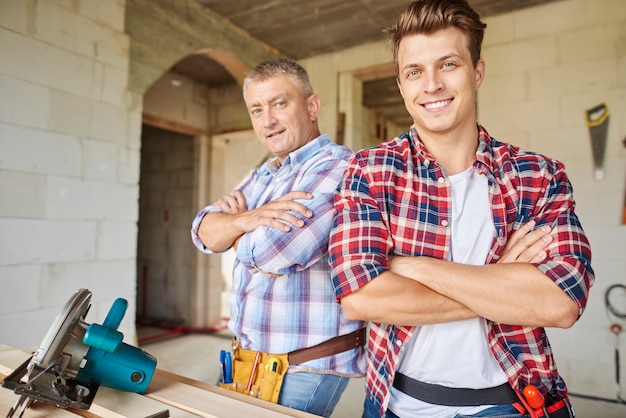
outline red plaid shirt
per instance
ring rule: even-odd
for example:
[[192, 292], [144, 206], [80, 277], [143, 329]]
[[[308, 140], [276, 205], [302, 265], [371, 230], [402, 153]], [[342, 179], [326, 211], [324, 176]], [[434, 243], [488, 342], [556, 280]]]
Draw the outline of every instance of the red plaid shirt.
[[[451, 236], [447, 221], [451, 216], [451, 191], [445, 173], [428, 152], [412, 127], [408, 132], [393, 140], [376, 147], [358, 152], [350, 161], [335, 199], [335, 215], [330, 240], [330, 260], [335, 291], [338, 299], [355, 291], [387, 270], [388, 256], [428, 256], [447, 260]], [[553, 228], [554, 241], [547, 258], [536, 266], [568, 294], [577, 304], [582, 315], [594, 277], [590, 246], [576, 215], [571, 186], [562, 163], [491, 139], [485, 129], [479, 125], [479, 142], [473, 167], [478, 172], [487, 176], [495, 233], [486, 263], [496, 263], [510, 234], [532, 218], [540, 225], [547, 224]], [[520, 392], [528, 383], [539, 387], [542, 393], [562, 398], [566, 393], [566, 386], [556, 367], [545, 329], [488, 322], [489, 330], [487, 338], [492, 352], [506, 374], [512, 387]], [[367, 396], [376, 398], [381, 408], [381, 417], [387, 405], [401, 347], [413, 333], [414, 327], [372, 323], [370, 327], [368, 346]]]

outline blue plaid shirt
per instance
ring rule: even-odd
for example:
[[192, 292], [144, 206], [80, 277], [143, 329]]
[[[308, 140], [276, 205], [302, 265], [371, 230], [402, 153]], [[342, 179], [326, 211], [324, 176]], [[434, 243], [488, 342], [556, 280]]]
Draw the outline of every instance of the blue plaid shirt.
[[[237, 247], [230, 298], [231, 314], [229, 328], [237, 337], [244, 348], [274, 353], [285, 353], [317, 344], [339, 335], [347, 334], [364, 326], [363, 322], [347, 320], [336, 300], [328, 263], [328, 238], [332, 222], [334, 194], [352, 152], [346, 147], [332, 143], [327, 135], [322, 135], [289, 155], [281, 166], [275, 164], [275, 158], [268, 160], [250, 176], [240, 189], [246, 199], [248, 208], [256, 208], [276, 199], [291, 191], [306, 191], [313, 194], [313, 199], [299, 201], [313, 211], [313, 218], [303, 218], [305, 226], [301, 228], [293, 227], [289, 233], [264, 226], [242, 236]], [[354, 349], [340, 354], [310, 361], [292, 368], [311, 369], [352, 376], [365, 374], [365, 357], [363, 349]], [[191, 234], [194, 244], [204, 253], [212, 253], [203, 244], [197, 234], [199, 225], [205, 214], [221, 210], [210, 205], [201, 210], [193, 221]]]

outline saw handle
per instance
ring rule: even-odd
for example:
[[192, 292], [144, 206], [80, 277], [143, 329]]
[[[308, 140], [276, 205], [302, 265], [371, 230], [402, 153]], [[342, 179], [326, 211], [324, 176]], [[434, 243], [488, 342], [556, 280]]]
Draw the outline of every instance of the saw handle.
[[119, 327], [124, 316], [126, 312], [128, 304], [127, 300], [121, 298], [117, 298], [114, 302], [107, 315], [102, 325], [109, 328], [115, 330]]
[[105, 319], [102, 325], [94, 323], [88, 327], [83, 338], [83, 343], [91, 347], [102, 349], [108, 352], [115, 352], [119, 347], [123, 339], [123, 334], [117, 330], [125, 314], [128, 304], [125, 299], [117, 298], [114, 302]]
[[602, 125], [609, 116], [608, 106], [604, 103], [595, 106], [585, 111], [586, 117], [586, 122], [588, 127], [592, 127]]
[[120, 332], [102, 325], [92, 323], [87, 329], [83, 338], [83, 343], [93, 348], [101, 349], [111, 353], [117, 350], [122, 342], [123, 338], [123, 334]]

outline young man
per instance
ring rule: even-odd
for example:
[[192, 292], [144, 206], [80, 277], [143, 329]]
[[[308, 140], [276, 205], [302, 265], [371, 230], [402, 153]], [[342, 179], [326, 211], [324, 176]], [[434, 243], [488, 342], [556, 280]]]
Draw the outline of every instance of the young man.
[[[317, 119], [320, 109], [320, 98], [313, 92], [307, 73], [295, 62], [284, 59], [271, 59], [260, 64], [247, 75], [243, 86], [244, 98], [256, 136], [273, 156], [255, 171], [240, 188], [200, 211], [192, 225], [192, 238], [198, 248], [208, 254], [222, 252], [232, 247], [236, 252], [231, 297], [231, 315], [229, 326], [242, 348], [269, 353], [288, 353], [318, 344], [363, 328], [363, 322], [349, 320], [336, 303], [328, 263], [328, 237], [332, 220], [334, 193], [352, 153], [349, 149], [331, 142], [328, 136], [320, 134]], [[362, 376], [365, 370], [364, 337], [361, 332], [360, 342], [353, 339], [334, 349], [332, 355], [325, 354], [299, 364], [291, 364], [283, 382], [278, 403], [326, 417], [330, 415], [351, 377]]]
[[479, 55], [485, 26], [465, 0], [425, 0], [412, 3], [390, 29], [398, 86], [414, 122], [409, 131], [391, 141], [359, 152], [351, 159], [335, 201], [336, 212], [329, 245], [336, 294], [349, 318], [370, 321], [365, 417], [527, 416], [543, 409], [529, 406], [523, 390], [530, 391], [531, 404], [543, 398], [551, 417], [569, 416], [565, 383], [558, 373], [544, 327], [570, 328], [584, 310], [593, 280], [590, 245], [574, 212], [572, 188], [561, 162], [494, 140], [476, 121], [476, 96], [485, 74], [485, 64]]

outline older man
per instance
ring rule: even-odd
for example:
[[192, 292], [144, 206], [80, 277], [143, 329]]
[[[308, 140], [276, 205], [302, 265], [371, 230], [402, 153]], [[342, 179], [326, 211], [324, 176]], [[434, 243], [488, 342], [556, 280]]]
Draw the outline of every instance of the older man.
[[260, 64], [249, 73], [244, 82], [244, 98], [256, 136], [273, 156], [252, 174], [240, 188], [200, 211], [193, 223], [192, 238], [197, 247], [207, 253], [219, 253], [232, 247], [236, 251], [231, 298], [231, 315], [229, 327], [243, 348], [266, 353], [287, 353], [324, 343], [329, 350], [299, 364], [290, 364], [277, 403], [323, 416], [330, 416], [350, 377], [363, 375], [365, 367], [362, 322], [349, 320], [336, 302], [328, 265], [327, 248], [332, 219], [334, 193], [352, 153], [348, 148], [333, 143], [327, 135], [320, 134], [317, 120], [320, 109], [320, 99], [313, 91], [305, 70], [295, 62], [284, 59], [273, 59]]

